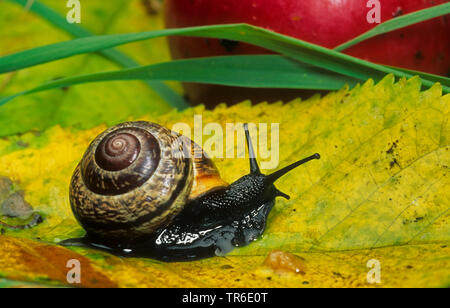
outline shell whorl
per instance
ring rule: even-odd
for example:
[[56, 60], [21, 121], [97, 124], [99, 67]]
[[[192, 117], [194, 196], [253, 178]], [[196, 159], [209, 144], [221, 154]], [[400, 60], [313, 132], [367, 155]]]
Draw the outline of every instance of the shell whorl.
[[180, 212], [188, 197], [193, 183], [193, 174], [192, 160], [184, 154], [183, 143], [177, 134], [157, 124], [146, 122], [127, 122], [113, 127], [100, 134], [89, 146], [72, 177], [70, 192], [70, 202], [76, 218], [90, 235], [115, 239], [125, 237], [131, 240], [150, 234], [158, 228], [167, 224]]
[[111, 132], [96, 139], [86, 153], [81, 163], [81, 170], [83, 179], [90, 190], [98, 194], [105, 195], [116, 195], [125, 193], [139, 187], [143, 184], [152, 176], [159, 164], [161, 159], [160, 153], [161, 149], [158, 140], [148, 131], [144, 129], [135, 127], [122, 127]]
[[[102, 140], [98, 146], [95, 155], [95, 159], [97, 163], [102, 169], [110, 171], [118, 171], [126, 168], [132, 164], [135, 161], [141, 150], [141, 143], [137, 137], [129, 133], [117, 131], [112, 133], [111, 133]], [[148, 139], [150, 139], [150, 149], [159, 154], [159, 147], [153, 136], [149, 134], [144, 130], [140, 130], [140, 134], [148, 134]]]

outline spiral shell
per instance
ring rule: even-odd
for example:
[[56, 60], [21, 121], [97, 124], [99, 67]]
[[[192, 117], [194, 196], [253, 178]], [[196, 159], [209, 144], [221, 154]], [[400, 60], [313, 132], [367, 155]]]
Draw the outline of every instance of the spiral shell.
[[152, 233], [158, 228], [167, 224], [181, 211], [188, 198], [194, 181], [192, 159], [185, 156], [183, 143], [178, 134], [156, 124], [145, 122], [127, 122], [108, 129], [92, 141], [72, 177], [70, 188], [70, 203], [75, 216], [90, 236], [114, 239], [126, 238], [132, 240]]

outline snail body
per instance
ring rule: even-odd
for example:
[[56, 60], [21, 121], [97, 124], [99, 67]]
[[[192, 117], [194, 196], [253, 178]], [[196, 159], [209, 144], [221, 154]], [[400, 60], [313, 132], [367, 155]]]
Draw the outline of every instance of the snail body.
[[263, 234], [267, 218], [277, 196], [289, 198], [272, 184], [280, 177], [296, 167], [308, 161], [319, 158], [318, 153], [269, 175], [261, 174], [255, 158], [247, 126], [245, 128], [250, 159], [250, 173], [229, 185], [221, 179], [218, 170], [201, 148], [190, 140], [157, 124], [146, 122], [126, 122], [108, 129], [92, 141], [74, 172], [70, 186], [70, 204], [75, 217], [87, 233], [85, 237], [63, 241], [62, 246], [86, 246], [104, 250], [120, 256], [147, 257], [168, 261], [182, 261], [224, 255], [235, 247], [247, 245]]

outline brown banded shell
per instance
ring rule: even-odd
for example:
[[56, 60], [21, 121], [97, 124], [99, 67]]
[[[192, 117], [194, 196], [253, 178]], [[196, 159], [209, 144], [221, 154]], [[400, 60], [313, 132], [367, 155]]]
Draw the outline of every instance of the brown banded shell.
[[137, 239], [153, 233], [156, 229], [168, 225], [183, 208], [187, 201], [217, 186], [228, 185], [220, 179], [220, 175], [213, 163], [195, 143], [157, 124], [146, 122], [127, 122], [107, 129], [92, 141], [74, 172], [70, 187], [70, 203], [75, 216], [90, 236], [111, 239]]
[[176, 134], [165, 128], [156, 124], [145, 122], [127, 122], [108, 129], [92, 141], [73, 175], [70, 188], [70, 198], [71, 206], [76, 218], [85, 229], [89, 235], [107, 238], [127, 238], [131, 240], [151, 233], [161, 226], [168, 224], [175, 215], [181, 211], [191, 189], [193, 181], [191, 160], [183, 156], [183, 144]]

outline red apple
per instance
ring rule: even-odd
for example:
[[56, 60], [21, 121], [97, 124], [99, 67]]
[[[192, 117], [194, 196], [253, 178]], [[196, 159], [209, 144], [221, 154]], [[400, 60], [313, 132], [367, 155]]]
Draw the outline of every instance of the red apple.
[[[330, 48], [335, 47], [363, 33], [377, 25], [367, 21], [367, 16], [372, 7], [367, 7], [368, 0], [165, 0], [165, 20], [168, 28], [231, 23], [248, 23]], [[450, 19], [448, 15], [414, 25], [367, 40], [344, 51], [345, 53], [373, 62], [443, 75], [448, 75], [450, 68]], [[178, 37], [170, 37], [169, 41], [172, 55], [174, 59], [223, 55], [266, 53], [270, 52], [257, 47], [244, 44], [220, 40]], [[298, 91], [286, 90], [234, 89], [227, 87], [193, 84], [185, 84], [187, 96], [195, 103], [214, 103], [220, 101], [235, 102], [249, 97], [256, 101], [263, 100], [289, 99], [296, 95]], [[418, 10], [447, 2], [449, 0], [382, 0], [381, 5], [381, 22]]]

